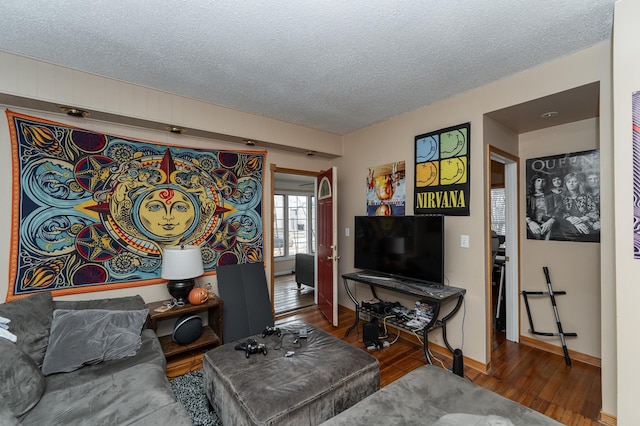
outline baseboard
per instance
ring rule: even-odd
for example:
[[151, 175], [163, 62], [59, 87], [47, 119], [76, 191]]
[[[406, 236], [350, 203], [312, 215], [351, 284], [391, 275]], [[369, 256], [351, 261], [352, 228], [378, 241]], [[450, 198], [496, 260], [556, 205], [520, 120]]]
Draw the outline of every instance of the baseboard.
[[170, 358], [167, 362], [166, 372], [166, 376], [171, 379], [190, 372], [201, 370], [204, 354], [205, 353], [202, 352], [198, 353], [190, 353], [183, 355]]
[[600, 415], [599, 423], [603, 425], [610, 426], [617, 426], [617, 417], [614, 416], [603, 412], [601, 410]]
[[[429, 341], [429, 350], [433, 353], [437, 354], [438, 358], [446, 358], [451, 364], [453, 361], [453, 354], [445, 347]], [[463, 362], [465, 367], [469, 367], [479, 372], [484, 374], [488, 374], [488, 369], [486, 365], [475, 360], [467, 357], [463, 355]], [[416, 338], [408, 333], [402, 333], [400, 338], [407, 341], [421, 345], [421, 342]]]
[[[520, 343], [548, 352], [559, 355], [564, 357], [564, 353], [562, 347], [525, 336], [520, 336]], [[572, 361], [578, 361], [601, 368], [601, 359], [596, 357], [573, 351], [569, 349], [568, 352]]]

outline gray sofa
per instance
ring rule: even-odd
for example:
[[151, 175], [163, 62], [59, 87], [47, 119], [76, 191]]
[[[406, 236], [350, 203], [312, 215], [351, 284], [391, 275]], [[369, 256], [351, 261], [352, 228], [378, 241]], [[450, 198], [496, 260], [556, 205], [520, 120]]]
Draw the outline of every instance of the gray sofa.
[[[144, 328], [147, 319], [145, 303], [140, 296], [75, 302], [53, 301], [48, 293], [42, 293], [0, 305], [0, 316], [10, 319], [9, 330], [18, 337], [15, 343], [0, 337], [0, 425], [155, 425], [159, 424], [190, 425], [190, 419], [181, 403], [176, 400], [165, 375], [166, 361], [156, 335], [152, 330]], [[80, 337], [84, 342], [72, 341], [69, 336]], [[96, 320], [94, 315], [105, 315]]]
[[295, 258], [295, 279], [297, 283], [298, 288], [301, 288], [301, 284], [303, 284], [311, 287], [315, 287], [315, 256], [311, 254], [296, 253]]
[[322, 426], [423, 425], [443, 426], [528, 425], [560, 426], [558, 422], [540, 413], [474, 384], [467, 380], [437, 366], [425, 365], [413, 371], [364, 399], [358, 403], [322, 424]]

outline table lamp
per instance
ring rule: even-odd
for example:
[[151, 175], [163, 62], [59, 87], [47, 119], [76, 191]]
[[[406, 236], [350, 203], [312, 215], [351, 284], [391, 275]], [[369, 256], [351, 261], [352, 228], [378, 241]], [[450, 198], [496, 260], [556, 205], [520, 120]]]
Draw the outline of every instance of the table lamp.
[[188, 303], [188, 295], [195, 285], [194, 278], [202, 275], [204, 271], [201, 254], [201, 250], [199, 246], [180, 245], [182, 246], [171, 246], [165, 247], [163, 253], [161, 277], [168, 280], [167, 284], [167, 288], [170, 294], [175, 300], [175, 304], [184, 304]]

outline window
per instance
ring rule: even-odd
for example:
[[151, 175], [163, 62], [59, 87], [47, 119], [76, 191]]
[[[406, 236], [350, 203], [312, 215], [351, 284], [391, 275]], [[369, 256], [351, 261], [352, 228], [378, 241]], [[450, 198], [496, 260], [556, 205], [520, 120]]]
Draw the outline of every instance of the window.
[[313, 253], [315, 250], [315, 197], [311, 195], [274, 194], [274, 241], [273, 248], [275, 257], [293, 256], [297, 253]]
[[286, 241], [285, 237], [284, 222], [285, 224], [284, 205], [285, 195], [274, 195], [274, 238], [273, 243], [274, 257], [284, 256], [286, 252], [284, 242]]
[[505, 188], [496, 188], [491, 190], [491, 229], [499, 235], [506, 236], [506, 218], [505, 207], [506, 203], [505, 198]]

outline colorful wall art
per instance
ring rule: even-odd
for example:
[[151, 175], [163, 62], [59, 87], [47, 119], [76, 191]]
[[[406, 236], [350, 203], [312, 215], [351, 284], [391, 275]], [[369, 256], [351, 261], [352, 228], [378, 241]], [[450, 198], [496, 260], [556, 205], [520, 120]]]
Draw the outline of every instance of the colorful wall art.
[[420, 135], [415, 137], [415, 159], [416, 165], [414, 214], [439, 214], [465, 216], [469, 216], [470, 188], [469, 172], [470, 162], [470, 123], [459, 125]]
[[633, 222], [634, 244], [634, 259], [640, 259], [640, 90], [632, 93], [632, 131], [633, 153], [633, 174], [634, 178], [633, 185], [633, 196], [634, 218]]
[[265, 152], [207, 150], [165, 145], [94, 132], [7, 111], [12, 143], [13, 167], [13, 184], [10, 274], [7, 300], [38, 292], [49, 291], [56, 295], [95, 291], [159, 283], [163, 247], [174, 245], [201, 245], [205, 273], [214, 271], [218, 265], [263, 261], [262, 187]]
[[369, 168], [367, 178], [367, 185], [366, 208], [368, 216], [376, 216], [405, 215], [406, 196], [405, 185], [405, 161], [400, 161]]

